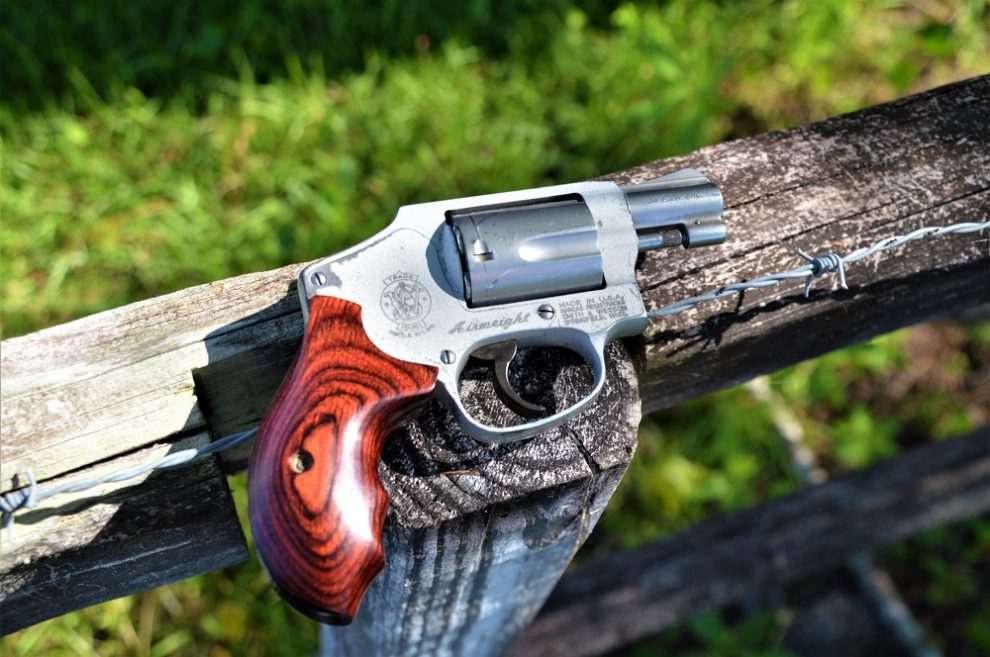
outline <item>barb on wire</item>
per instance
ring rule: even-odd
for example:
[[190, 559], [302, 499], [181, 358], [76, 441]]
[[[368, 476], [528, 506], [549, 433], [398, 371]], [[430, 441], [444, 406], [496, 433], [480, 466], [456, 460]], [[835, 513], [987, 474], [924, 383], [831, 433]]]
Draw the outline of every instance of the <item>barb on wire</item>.
[[813, 280], [827, 273], [836, 272], [838, 276], [840, 287], [847, 289], [845, 265], [862, 260], [876, 253], [898, 247], [911, 241], [928, 239], [939, 235], [948, 234], [974, 233], [990, 229], [990, 221], [986, 222], [965, 222], [944, 226], [921, 228], [910, 233], [883, 239], [868, 247], [861, 248], [843, 256], [833, 253], [815, 257], [799, 250], [799, 255], [808, 263], [791, 270], [763, 276], [713, 289], [701, 294], [666, 305], [648, 312], [648, 317], [653, 318], [674, 315], [688, 310], [706, 302], [742, 293], [747, 290], [774, 286], [789, 280], [805, 279], [804, 296], [809, 296]]
[[7, 532], [9, 542], [13, 540], [13, 523], [15, 514], [24, 509], [29, 509], [50, 498], [62, 494], [82, 492], [104, 484], [121, 482], [138, 477], [153, 470], [165, 469], [182, 465], [202, 456], [216, 453], [229, 449], [254, 437], [257, 432], [256, 428], [225, 437], [198, 448], [192, 448], [169, 454], [153, 462], [138, 465], [97, 477], [69, 482], [58, 486], [48, 487], [38, 485], [30, 467], [24, 471], [29, 485], [0, 495], [0, 523]]

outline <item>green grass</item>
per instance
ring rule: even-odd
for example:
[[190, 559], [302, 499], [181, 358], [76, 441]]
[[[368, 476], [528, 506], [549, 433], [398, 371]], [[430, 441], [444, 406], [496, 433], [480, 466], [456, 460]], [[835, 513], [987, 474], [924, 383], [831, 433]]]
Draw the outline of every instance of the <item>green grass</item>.
[[[278, 3], [246, 2], [236, 13], [220, 3], [182, 3], [166, 14], [153, 3], [112, 3], [103, 10], [78, 2], [57, 13], [36, 5], [0, 5], [0, 57], [18, 64], [0, 68], [2, 160], [0, 164], [0, 319], [4, 338], [183, 287], [333, 253], [381, 229], [401, 204], [582, 179], [719, 141], [826, 117], [977, 73], [986, 66], [988, 10], [983, 2], [855, 2], [851, 0], [726, 2], [596, 3], [470, 2], [465, 11], [431, 11], [427, 3], [385, 3], [375, 11], [293, 0]], [[970, 379], [990, 362], [990, 329], [984, 326], [938, 339], [907, 331], [787, 369], [770, 380], [775, 399], [793, 409], [810, 447], [831, 472], [859, 467], [923, 440], [953, 435], [983, 420]], [[735, 388], [646, 420], [640, 450], [595, 539], [597, 547], [628, 546], [677, 531], [708, 515], [758, 503], [798, 486], [773, 427], [772, 408], [745, 388]], [[5, 655], [216, 655], [311, 654], [316, 642], [315, 628], [278, 602], [254, 559], [247, 564], [67, 615], [5, 639]], [[783, 617], [773, 613], [733, 626], [712, 611], [635, 654], [776, 655]], [[973, 597], [952, 583], [969, 572], [939, 553], [926, 571], [946, 595], [931, 602], [963, 608]], [[989, 611], [975, 603], [965, 631], [984, 641], [976, 628]], [[243, 512], [243, 479], [232, 482]], [[935, 362], [925, 362], [932, 343], [942, 350]]]
[[39, 108], [54, 103], [71, 106], [78, 98], [77, 88], [65, 71], [78, 71], [102, 97], [115, 102], [132, 86], [159, 98], [174, 98], [191, 105], [200, 105], [218, 78], [237, 78], [247, 67], [258, 81], [269, 82], [289, 77], [293, 68], [334, 77], [365, 68], [369, 56], [403, 57], [427, 51], [433, 46], [454, 39], [474, 44], [492, 56], [503, 56], [511, 45], [523, 43], [535, 55], [568, 11], [577, 7], [597, 24], [607, 23], [617, 0], [435, 0], [431, 2], [403, 2], [392, 0], [358, 4], [337, 0], [241, 0], [235, 10], [220, 0], [157, 2], [153, 0], [105, 0], [89, 3], [62, 3], [55, 12], [47, 2], [0, 4], [0, 43], [6, 64], [0, 71], [0, 86], [6, 90], [6, 102], [20, 108]]

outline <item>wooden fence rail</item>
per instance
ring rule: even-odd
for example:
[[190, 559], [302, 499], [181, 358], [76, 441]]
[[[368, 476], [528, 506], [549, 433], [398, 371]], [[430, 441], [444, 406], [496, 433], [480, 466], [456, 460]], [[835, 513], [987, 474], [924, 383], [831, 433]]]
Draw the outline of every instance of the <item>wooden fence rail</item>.
[[564, 576], [533, 623], [523, 631], [511, 652], [511, 657], [583, 657], [600, 655], [655, 634], [697, 612], [740, 600], [754, 593], [834, 568], [859, 552], [869, 551], [932, 527], [990, 512], [990, 427], [962, 437], [921, 447], [897, 458], [745, 511], [710, 520], [668, 540], [613, 554]]
[[[331, 632], [335, 654], [502, 654], [533, 616], [596, 521], [633, 453], [640, 408], [660, 409], [895, 328], [990, 302], [990, 245], [984, 234], [938, 238], [890, 252], [883, 260], [850, 266], [850, 290], [837, 292], [828, 278], [805, 300], [798, 285], [757, 291], [652, 323], [645, 337], [609, 348], [609, 387], [595, 408], [571, 424], [528, 442], [491, 449], [465, 438], [446, 411], [435, 403], [394, 436], [379, 469], [392, 501], [384, 538], [390, 565], [371, 591], [354, 626]], [[300, 265], [207, 284], [3, 342], [0, 360], [0, 487], [9, 491], [27, 467], [44, 483], [55, 484], [137, 462], [258, 424], [301, 338], [302, 326], [294, 286]], [[845, 252], [916, 227], [990, 218], [990, 77], [979, 77], [902, 100], [796, 129], [718, 145], [609, 176], [620, 182], [638, 181], [687, 166], [699, 168], [724, 190], [729, 241], [716, 249], [645, 254], [637, 270], [648, 307], [656, 307], [726, 283], [794, 267], [796, 250]], [[243, 454], [152, 475], [139, 486], [109, 490], [101, 497], [56, 498], [17, 517], [16, 543], [0, 542], [0, 622], [4, 633], [83, 606], [244, 560], [244, 542], [223, 474], [243, 466]], [[528, 353], [516, 373], [561, 405], [580, 386], [585, 370], [564, 354]], [[465, 391], [480, 413], [491, 390], [482, 371], [469, 372]]]

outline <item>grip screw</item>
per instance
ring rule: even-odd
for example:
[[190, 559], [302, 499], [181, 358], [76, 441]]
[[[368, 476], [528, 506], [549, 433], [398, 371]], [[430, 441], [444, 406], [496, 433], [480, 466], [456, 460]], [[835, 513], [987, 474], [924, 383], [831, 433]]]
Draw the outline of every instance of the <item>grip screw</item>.
[[538, 307], [537, 313], [543, 320], [548, 320], [553, 318], [555, 313], [555, 309], [549, 304], [544, 304]]
[[300, 450], [289, 457], [289, 466], [291, 470], [297, 474], [301, 474], [312, 468], [314, 464], [314, 458], [310, 453], [304, 450]]

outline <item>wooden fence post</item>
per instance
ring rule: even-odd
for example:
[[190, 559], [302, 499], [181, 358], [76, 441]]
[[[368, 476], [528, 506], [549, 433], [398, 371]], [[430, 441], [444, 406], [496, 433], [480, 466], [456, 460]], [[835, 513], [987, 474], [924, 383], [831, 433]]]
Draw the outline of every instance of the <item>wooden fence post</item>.
[[[351, 627], [323, 627], [323, 654], [338, 656], [469, 655], [481, 657], [502, 655], [517, 634], [537, 612], [577, 550], [590, 533], [619, 482], [635, 449], [640, 403], [634, 374], [620, 342], [607, 348], [608, 385], [591, 411], [532, 441], [484, 448], [450, 427], [451, 416], [437, 403], [396, 438], [380, 469], [387, 488], [403, 493], [394, 496], [384, 535], [388, 566], [366, 595], [362, 608]], [[591, 379], [572, 358], [555, 359], [531, 352], [521, 355], [520, 371], [543, 379], [548, 395], [539, 402], [572, 403]], [[492, 410], [487, 381], [466, 393], [470, 411], [482, 415]], [[401, 485], [402, 472], [423, 472], [423, 454], [438, 460], [429, 467], [441, 470], [415, 487]]]

